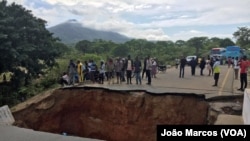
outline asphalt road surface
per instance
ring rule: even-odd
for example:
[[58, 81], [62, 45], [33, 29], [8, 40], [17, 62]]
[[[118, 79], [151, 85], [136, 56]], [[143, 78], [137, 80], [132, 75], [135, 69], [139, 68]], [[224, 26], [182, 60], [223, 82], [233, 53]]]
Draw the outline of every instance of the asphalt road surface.
[[[204, 69], [203, 73], [205, 74], [202, 77], [200, 74], [200, 68], [197, 66], [195, 76], [191, 76], [191, 70], [190, 66], [185, 66], [185, 73], [184, 78], [179, 78], [179, 69], [174, 68], [170, 68], [163, 72], [158, 72], [156, 76], [158, 78], [152, 78], [152, 84], [147, 86], [147, 80], [145, 77], [142, 81], [142, 85], [136, 85], [135, 78], [132, 79], [132, 84], [127, 85], [125, 81], [121, 84], [108, 84], [105, 80], [104, 84], [100, 84], [94, 83], [96, 84], [89, 83], [83, 84], [86, 86], [91, 86], [104, 87], [112, 89], [122, 90], [126, 90], [130, 89], [135, 90], [141, 89], [146, 90], [150, 92], [157, 93], [189, 93], [202, 94], [206, 96], [207, 98], [217, 96], [224, 96], [241, 95], [244, 93], [237, 90], [240, 85], [239, 80], [234, 80], [234, 70], [231, 66], [229, 69], [227, 65], [220, 65], [221, 70], [218, 86], [213, 88], [214, 80], [213, 76], [208, 76], [208, 69]], [[84, 85], [79, 85], [82, 86]]]

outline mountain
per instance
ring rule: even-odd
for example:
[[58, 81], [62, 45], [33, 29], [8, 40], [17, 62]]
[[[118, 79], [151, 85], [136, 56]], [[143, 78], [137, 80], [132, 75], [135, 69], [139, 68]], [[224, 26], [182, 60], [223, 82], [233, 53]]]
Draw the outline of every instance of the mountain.
[[109, 31], [104, 31], [96, 30], [84, 27], [79, 23], [75, 21], [70, 20], [70, 21], [65, 22], [49, 28], [47, 29], [54, 35], [52, 36], [57, 37], [61, 39], [61, 42], [68, 44], [73, 44], [79, 42], [77, 41], [86, 40], [92, 41], [96, 39], [100, 39], [108, 41], [112, 41], [116, 43], [123, 43], [130, 40], [131, 39], [127, 37], [118, 33]]

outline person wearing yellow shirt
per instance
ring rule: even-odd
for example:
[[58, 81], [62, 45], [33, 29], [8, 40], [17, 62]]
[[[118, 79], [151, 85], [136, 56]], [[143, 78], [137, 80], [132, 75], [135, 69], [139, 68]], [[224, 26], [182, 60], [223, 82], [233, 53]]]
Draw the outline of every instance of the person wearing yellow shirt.
[[218, 86], [218, 82], [220, 73], [220, 62], [218, 58], [216, 58], [216, 60], [213, 66], [214, 73], [214, 77], [215, 83], [213, 86]]
[[83, 67], [82, 69], [83, 65], [78, 59], [77, 63], [77, 67], [78, 79], [79, 83], [83, 82]]

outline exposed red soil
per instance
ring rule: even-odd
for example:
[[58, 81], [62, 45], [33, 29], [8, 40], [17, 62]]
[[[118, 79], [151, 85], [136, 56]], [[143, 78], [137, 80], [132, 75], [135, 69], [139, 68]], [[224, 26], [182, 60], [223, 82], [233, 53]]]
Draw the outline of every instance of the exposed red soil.
[[44, 96], [43, 98], [27, 105], [27, 107], [13, 111], [13, 115], [16, 121], [16, 125], [19, 126], [36, 130], [61, 134], [62, 132], [66, 132], [67, 134], [77, 136], [89, 138], [93, 138], [112, 141], [156, 141], [156, 125], [161, 124], [207, 124], [207, 120], [209, 105], [204, 99], [204, 97], [193, 94], [154, 94], [143, 91], [117, 91], [105, 89], [91, 88], [68, 88], [54, 90], [52, 94]]

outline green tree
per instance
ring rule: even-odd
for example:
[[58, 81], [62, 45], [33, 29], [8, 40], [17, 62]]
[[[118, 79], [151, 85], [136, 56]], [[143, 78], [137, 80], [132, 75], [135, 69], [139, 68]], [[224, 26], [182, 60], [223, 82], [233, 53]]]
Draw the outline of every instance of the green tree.
[[183, 40], [177, 40], [175, 43], [175, 47], [184, 47], [186, 44], [187, 43]]
[[116, 48], [116, 44], [111, 41], [106, 41], [101, 39], [97, 39], [93, 41], [92, 44], [91, 48], [93, 49], [93, 53], [98, 54], [98, 55], [103, 54], [110, 53], [115, 46]]
[[91, 48], [92, 44], [90, 41], [86, 40], [81, 40], [83, 41], [78, 42], [75, 47], [75, 48], [85, 54], [86, 53], [93, 53], [93, 49]]
[[112, 52], [113, 56], [116, 57], [127, 57], [128, 54], [129, 56], [129, 48], [125, 45], [119, 45], [115, 48], [114, 49]]
[[152, 41], [149, 41], [145, 42], [144, 46], [143, 46], [141, 54], [143, 54], [141, 55], [145, 57], [149, 55], [152, 56], [150, 57], [155, 56], [156, 50], [156, 48], [155, 43], [151, 42]]
[[56, 50], [57, 52], [60, 56], [64, 56], [65, 54], [70, 52], [71, 50], [71, 48], [64, 44], [60, 42], [55, 42], [57, 43], [54, 43], [55, 52]]
[[205, 46], [208, 41], [208, 38], [206, 37], [194, 37], [192, 38], [187, 41], [190, 47], [194, 47], [196, 49], [195, 54], [195, 55], [200, 56], [201, 54], [200, 55], [200, 50]]
[[248, 49], [250, 46], [250, 29], [247, 27], [239, 27], [237, 31], [233, 33], [233, 35], [236, 40], [236, 44], [237, 44], [243, 48]]
[[231, 39], [227, 38], [223, 39], [220, 41], [220, 47], [234, 46], [235, 44]]
[[221, 41], [223, 40], [217, 37], [213, 37], [209, 39], [209, 45], [207, 45], [211, 48], [209, 49], [216, 47], [224, 47], [222, 46], [221, 45]]
[[7, 0], [0, 1], [0, 17], [1, 15], [0, 25], [0, 73], [6, 72], [8, 71], [13, 73], [12, 81], [14, 88], [18, 88], [23, 85], [27, 83], [29, 79], [38, 77], [42, 73], [48, 68], [53, 66], [56, 64], [55, 59], [57, 57], [61, 54], [55, 46], [57, 39], [52, 37], [52, 33], [51, 33], [45, 28], [46, 21], [39, 18], [34, 17], [31, 12], [32, 11], [27, 10], [20, 5], [13, 3], [11, 5], [7, 5]]

